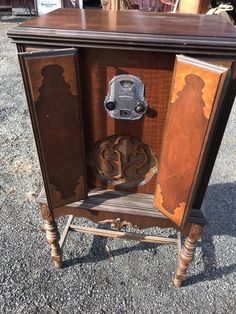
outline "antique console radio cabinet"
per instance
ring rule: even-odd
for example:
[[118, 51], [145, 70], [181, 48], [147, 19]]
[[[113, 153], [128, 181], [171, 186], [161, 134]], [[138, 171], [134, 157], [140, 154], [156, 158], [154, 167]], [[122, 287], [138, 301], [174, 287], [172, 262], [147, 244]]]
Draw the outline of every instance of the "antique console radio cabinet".
[[[196, 244], [206, 223], [202, 202], [235, 95], [235, 79], [234, 62], [236, 54], [236, 31], [231, 24], [219, 16], [190, 15], [90, 10], [59, 9], [47, 15], [28, 21], [9, 31], [8, 35], [16, 43], [44, 182], [44, 189], [38, 198], [44, 220], [47, 239], [51, 247], [51, 255], [56, 267], [62, 267], [62, 248], [69, 230], [110, 237], [177, 245], [179, 252], [179, 260], [173, 283], [177, 288], [184, 282], [188, 265], [193, 259]], [[180, 233], [177, 239], [149, 236], [120, 229], [131, 226], [143, 229], [151, 227], [174, 228]], [[82, 216], [100, 224], [111, 224], [111, 229], [90, 228], [74, 225], [72, 221], [74, 216]], [[62, 215], [69, 215], [69, 220], [60, 239], [56, 221]], [[180, 234], [187, 237], [182, 244]]]

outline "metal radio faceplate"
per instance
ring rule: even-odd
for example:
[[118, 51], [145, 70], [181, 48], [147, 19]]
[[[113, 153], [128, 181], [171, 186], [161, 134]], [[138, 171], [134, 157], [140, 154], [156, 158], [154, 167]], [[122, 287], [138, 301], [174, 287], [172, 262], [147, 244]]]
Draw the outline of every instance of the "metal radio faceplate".
[[144, 85], [141, 80], [137, 77], [132, 75], [123, 74], [118, 76], [113, 77], [109, 84], [109, 92], [105, 99], [104, 104], [106, 110], [110, 116], [116, 119], [135, 120], [140, 119], [144, 115], [147, 110], [148, 106], [145, 98], [144, 97]]

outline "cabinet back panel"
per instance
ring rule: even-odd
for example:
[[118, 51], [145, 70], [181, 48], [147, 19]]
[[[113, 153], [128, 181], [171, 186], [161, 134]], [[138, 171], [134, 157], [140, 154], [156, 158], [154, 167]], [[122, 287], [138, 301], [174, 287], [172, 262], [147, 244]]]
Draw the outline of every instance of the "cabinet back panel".
[[[171, 86], [175, 56], [175, 54], [150, 52], [132, 51], [134, 52], [98, 49], [79, 49], [82, 98], [82, 106], [85, 136], [86, 155], [88, 157], [96, 142], [115, 134], [120, 135], [133, 136], [137, 138], [142, 142], [150, 146], [155, 154], [158, 161], [160, 156], [162, 141]], [[111, 118], [104, 109], [104, 99], [108, 92], [109, 83], [113, 77], [122, 74], [130, 74], [139, 77], [145, 85], [145, 97], [147, 100], [149, 108], [146, 114], [140, 120], [120, 120]], [[150, 181], [144, 185], [131, 189], [131, 191], [152, 194], [154, 193], [156, 181], [156, 175], [154, 175]], [[88, 167], [88, 183], [92, 186], [106, 188], [106, 187], [113, 188], [110, 184], [107, 184], [97, 179], [90, 167]], [[117, 185], [115, 189], [120, 189]]]

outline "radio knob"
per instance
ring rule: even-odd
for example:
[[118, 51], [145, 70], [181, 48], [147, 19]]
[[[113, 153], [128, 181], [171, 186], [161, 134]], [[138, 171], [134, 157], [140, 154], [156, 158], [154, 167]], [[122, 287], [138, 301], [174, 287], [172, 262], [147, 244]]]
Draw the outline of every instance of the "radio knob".
[[136, 114], [137, 113], [143, 113], [144, 112], [146, 108], [144, 104], [145, 103], [140, 102], [139, 101], [135, 107]]
[[106, 105], [105, 105], [107, 110], [110, 111], [114, 110], [116, 106], [115, 103], [116, 102], [110, 102], [112, 101], [108, 102], [107, 101]]

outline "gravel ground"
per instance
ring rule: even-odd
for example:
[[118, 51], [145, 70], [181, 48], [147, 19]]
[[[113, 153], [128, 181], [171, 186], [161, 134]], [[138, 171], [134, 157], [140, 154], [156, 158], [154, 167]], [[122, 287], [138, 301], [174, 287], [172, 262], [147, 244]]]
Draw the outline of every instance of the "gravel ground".
[[[197, 247], [195, 260], [189, 268], [188, 279], [184, 287], [180, 289], [172, 288], [171, 278], [175, 269], [177, 260], [176, 248], [169, 246], [148, 245], [135, 242], [72, 234], [64, 249], [65, 268], [56, 271], [51, 264], [49, 250], [42, 227], [42, 220], [35, 199], [42, 183], [23, 87], [16, 55], [16, 49], [6, 36], [6, 31], [17, 24], [2, 22], [0, 28], [0, 158], [1, 162], [0, 195], [0, 313], [146, 313], [236, 313], [235, 272], [236, 253], [235, 228], [236, 175], [235, 171], [236, 141], [235, 133], [236, 121], [236, 106], [234, 106], [206, 196], [207, 216], [210, 222], [205, 231], [203, 239]], [[154, 234], [175, 234], [170, 230], [148, 230]], [[93, 224], [81, 219], [77, 219], [85, 225], [92, 226]], [[61, 219], [60, 226], [65, 222]]]

